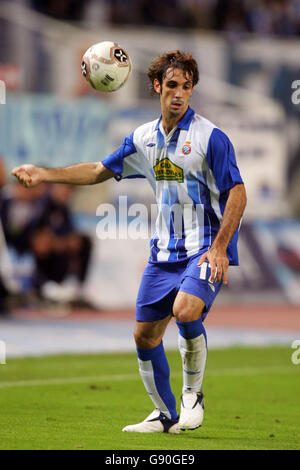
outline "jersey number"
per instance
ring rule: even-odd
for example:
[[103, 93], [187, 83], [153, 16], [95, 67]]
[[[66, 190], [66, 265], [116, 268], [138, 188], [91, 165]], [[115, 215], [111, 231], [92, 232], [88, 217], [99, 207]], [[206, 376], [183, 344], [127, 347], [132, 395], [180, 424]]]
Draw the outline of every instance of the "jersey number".
[[200, 267], [200, 276], [199, 276], [201, 280], [206, 280], [207, 276], [207, 269], [212, 267], [211, 266], [210, 263], [206, 262], [204, 262]]

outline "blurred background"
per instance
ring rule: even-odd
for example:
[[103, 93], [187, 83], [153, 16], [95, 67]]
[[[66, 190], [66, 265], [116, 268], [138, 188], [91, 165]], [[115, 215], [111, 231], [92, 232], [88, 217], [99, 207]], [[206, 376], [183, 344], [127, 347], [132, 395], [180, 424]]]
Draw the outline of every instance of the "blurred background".
[[[146, 72], [151, 60], [162, 52], [179, 49], [192, 53], [199, 63], [200, 81], [193, 94], [192, 107], [227, 133], [233, 142], [249, 198], [239, 239], [240, 267], [230, 269], [229, 286], [224, 288], [207, 320], [212, 345], [288, 343], [300, 335], [300, 105], [300, 0], [22, 0], [0, 1], [0, 79], [6, 84], [6, 104], [0, 104], [0, 320], [0, 338], [6, 341], [9, 355], [35, 354], [51, 352], [134, 348], [131, 334], [136, 296], [141, 276], [149, 255], [149, 240], [101, 240], [96, 236], [97, 208], [102, 203], [114, 203], [118, 214], [119, 195], [128, 195], [127, 204], [142, 203], [150, 207], [154, 200], [150, 187], [142, 180], [112, 181], [89, 187], [73, 187], [61, 185], [41, 185], [28, 191], [19, 185], [9, 176], [12, 168], [25, 162], [43, 166], [64, 166], [80, 162], [101, 160], [118, 147], [124, 137], [141, 123], [155, 119], [159, 113], [159, 101], [150, 95]], [[132, 77], [120, 91], [109, 94], [96, 92], [87, 85], [81, 74], [81, 56], [90, 45], [105, 40], [117, 41], [129, 52], [133, 65]], [[168, 345], [174, 346], [177, 340], [170, 333]]]

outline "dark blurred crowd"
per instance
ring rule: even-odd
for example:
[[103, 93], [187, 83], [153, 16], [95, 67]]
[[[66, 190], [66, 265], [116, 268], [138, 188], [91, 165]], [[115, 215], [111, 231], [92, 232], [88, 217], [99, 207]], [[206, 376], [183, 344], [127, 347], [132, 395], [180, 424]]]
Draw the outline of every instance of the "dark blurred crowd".
[[[0, 257], [6, 254], [6, 263], [9, 258], [12, 265], [11, 279], [7, 279], [7, 272], [2, 272], [0, 279], [0, 311], [2, 302], [9, 293], [9, 285], [13, 281], [18, 285], [17, 294], [34, 294], [39, 298], [54, 301], [78, 301], [80, 297], [80, 289], [86, 277], [92, 246], [89, 236], [79, 232], [74, 225], [72, 212], [70, 208], [74, 187], [70, 185], [57, 185], [41, 184], [33, 188], [28, 189], [17, 183], [6, 184], [3, 165], [0, 158], [0, 215], [2, 240], [0, 244]], [[5, 261], [1, 260], [3, 268]]]
[[145, 25], [161, 27], [186, 28], [197, 28], [227, 32], [254, 33], [268, 35], [300, 35], [300, 0], [87, 0], [83, 2], [79, 0], [30, 0], [31, 7], [42, 13], [46, 14], [61, 20], [78, 21], [83, 21], [92, 16], [96, 17], [109, 24], [125, 25]]

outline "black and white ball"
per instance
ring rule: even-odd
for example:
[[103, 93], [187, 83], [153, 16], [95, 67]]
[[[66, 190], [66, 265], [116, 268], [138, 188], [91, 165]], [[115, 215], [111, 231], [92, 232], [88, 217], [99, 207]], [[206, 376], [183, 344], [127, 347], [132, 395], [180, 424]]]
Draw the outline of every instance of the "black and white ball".
[[126, 50], [117, 43], [109, 41], [104, 41], [91, 46], [83, 55], [81, 67], [83, 76], [94, 89], [104, 92], [112, 92], [117, 90], [125, 84], [130, 75], [132, 66], [130, 57]]

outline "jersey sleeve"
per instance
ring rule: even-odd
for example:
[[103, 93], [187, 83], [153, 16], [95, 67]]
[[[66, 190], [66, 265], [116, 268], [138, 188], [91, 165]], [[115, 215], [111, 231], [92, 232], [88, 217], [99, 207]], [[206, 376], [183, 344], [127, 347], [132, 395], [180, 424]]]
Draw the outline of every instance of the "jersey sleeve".
[[229, 190], [237, 184], [243, 184], [243, 182], [237, 164], [233, 146], [226, 134], [219, 129], [214, 128], [209, 139], [207, 151], [207, 158], [208, 164], [214, 176], [217, 186], [221, 193]]
[[105, 158], [102, 162], [104, 166], [114, 172], [117, 180], [122, 180], [120, 179], [126, 178], [145, 177], [143, 173], [143, 159], [137, 150], [134, 141], [134, 132], [130, 136], [126, 137], [118, 150]]

